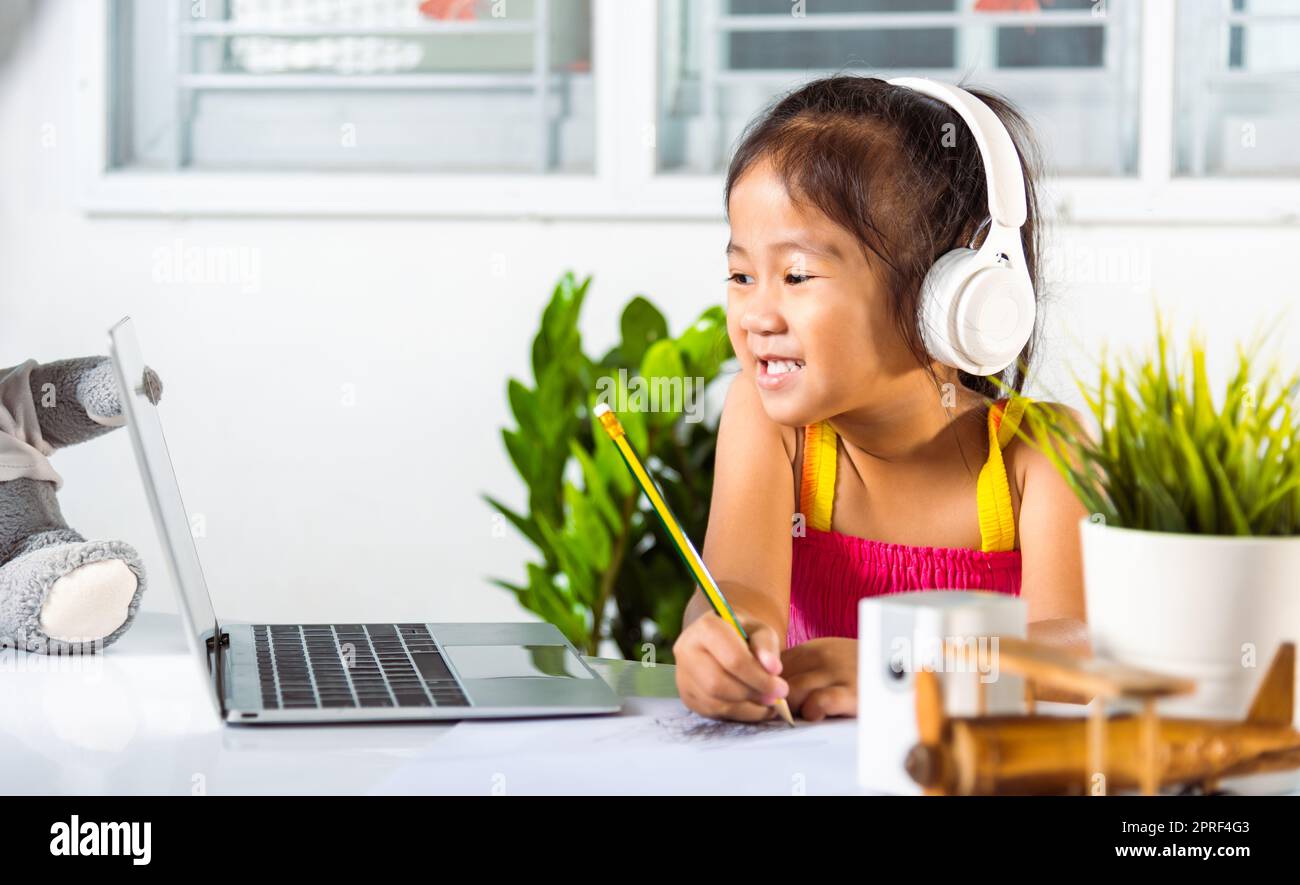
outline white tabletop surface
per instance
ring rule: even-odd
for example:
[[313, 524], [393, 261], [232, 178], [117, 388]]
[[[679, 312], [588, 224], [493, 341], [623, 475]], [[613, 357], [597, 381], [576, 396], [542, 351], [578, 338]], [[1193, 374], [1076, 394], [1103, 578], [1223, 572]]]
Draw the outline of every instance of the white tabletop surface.
[[291, 727], [258, 731], [221, 725], [206, 694], [197, 662], [189, 652], [178, 616], [144, 611], [123, 638], [100, 654], [65, 659], [8, 650], [0, 652], [0, 697], [5, 709], [0, 767], [9, 794], [75, 793], [80, 794], [298, 793], [361, 793], [406, 756], [424, 751], [452, 727], [443, 723]]
[[145, 612], [120, 641], [101, 654], [60, 658], [5, 649], [0, 654], [0, 776], [4, 794], [189, 794], [620, 793], [855, 793], [856, 720], [802, 723], [798, 731], [746, 731], [757, 726], [698, 719], [677, 700], [673, 667], [594, 658], [586, 659], [625, 699], [621, 715], [468, 722], [273, 726], [229, 726], [218, 722], [197, 661], [189, 652], [178, 615]]
[[[665, 746], [657, 764], [653, 752], [629, 766], [627, 747], [646, 746], [647, 724], [668, 719], [672, 728], [686, 710], [675, 697], [673, 667], [591, 658], [587, 660], [627, 699], [621, 716], [468, 722], [230, 727], [219, 722], [206, 694], [197, 660], [189, 653], [178, 616], [145, 611], [121, 640], [100, 654], [60, 659], [7, 649], [0, 652], [0, 777], [6, 794], [352, 794], [410, 792], [486, 793], [501, 789], [508, 771], [513, 792], [787, 792], [787, 773], [773, 773], [771, 762], [817, 757], [793, 775], [795, 784], [805, 783], [812, 768], [818, 792], [851, 792], [854, 788], [852, 721], [841, 720], [837, 725], [768, 743], [769, 755], [706, 752], [720, 745], [709, 737], [688, 741], [694, 746]], [[698, 763], [694, 774], [680, 769]], [[754, 781], [760, 768], [767, 780]]]

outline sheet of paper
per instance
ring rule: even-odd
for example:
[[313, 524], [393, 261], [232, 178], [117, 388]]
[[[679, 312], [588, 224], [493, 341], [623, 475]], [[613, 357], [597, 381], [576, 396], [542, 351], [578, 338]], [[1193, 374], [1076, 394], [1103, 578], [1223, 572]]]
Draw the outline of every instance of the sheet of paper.
[[527, 720], [465, 721], [429, 748], [427, 757], [404, 765], [373, 791], [379, 793], [528, 794], [840, 794], [857, 792], [855, 773], [856, 719], [836, 719], [815, 723], [798, 722], [794, 730], [780, 721], [752, 724], [712, 720], [692, 714], [677, 698], [628, 698], [620, 715]]

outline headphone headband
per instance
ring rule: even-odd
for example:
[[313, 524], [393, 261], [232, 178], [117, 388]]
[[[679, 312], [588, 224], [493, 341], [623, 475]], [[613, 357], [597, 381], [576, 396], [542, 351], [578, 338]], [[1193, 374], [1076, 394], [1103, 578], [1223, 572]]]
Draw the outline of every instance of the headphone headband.
[[887, 80], [889, 84], [907, 87], [943, 102], [953, 108], [963, 119], [973, 134], [984, 164], [990, 217], [1002, 227], [1019, 228], [1024, 224], [1027, 216], [1025, 184], [1018, 154], [1010, 135], [994, 111], [977, 98], [959, 87], [924, 78], [903, 77]]
[[923, 280], [919, 324], [929, 353], [937, 360], [975, 375], [986, 376], [1006, 369], [1029, 340], [1035, 323], [1035, 297], [1022, 243], [1022, 229], [1027, 220], [1027, 184], [1012, 137], [994, 111], [974, 95], [958, 87], [928, 79], [904, 77], [887, 81], [891, 84], [909, 88], [949, 105], [961, 116], [974, 138], [984, 164], [990, 229], [980, 249], [955, 247], [938, 258]]

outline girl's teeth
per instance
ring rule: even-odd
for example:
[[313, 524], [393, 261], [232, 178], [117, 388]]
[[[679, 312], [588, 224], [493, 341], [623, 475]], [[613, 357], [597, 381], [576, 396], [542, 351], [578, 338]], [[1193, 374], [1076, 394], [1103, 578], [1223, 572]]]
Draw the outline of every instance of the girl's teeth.
[[799, 362], [790, 360], [775, 360], [773, 361], [767, 361], [767, 373], [771, 375], [786, 374], [802, 368], [803, 364]]

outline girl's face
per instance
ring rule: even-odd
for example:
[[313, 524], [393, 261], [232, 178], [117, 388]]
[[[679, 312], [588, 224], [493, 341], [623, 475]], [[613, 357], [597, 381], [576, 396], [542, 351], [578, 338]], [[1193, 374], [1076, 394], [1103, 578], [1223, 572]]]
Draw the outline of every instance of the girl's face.
[[888, 294], [867, 261], [857, 240], [814, 208], [796, 207], [766, 160], [751, 167], [733, 186], [728, 205], [732, 235], [728, 248], [728, 333], [746, 376], [757, 386], [766, 413], [773, 421], [786, 426], [807, 425], [904, 394], [903, 381], [921, 369], [891, 319]]

